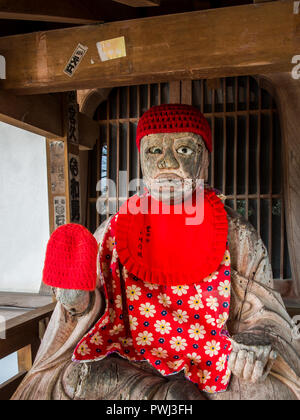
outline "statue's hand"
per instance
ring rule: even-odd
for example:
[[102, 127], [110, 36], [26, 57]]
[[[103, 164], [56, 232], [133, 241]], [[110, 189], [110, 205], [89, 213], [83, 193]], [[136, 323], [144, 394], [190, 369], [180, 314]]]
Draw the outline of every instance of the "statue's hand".
[[58, 288], [54, 288], [53, 291], [56, 298], [62, 305], [67, 311], [70, 315], [79, 317], [87, 313], [92, 309], [92, 304], [91, 306], [93, 300], [94, 292], [90, 292], [82, 290], [64, 289]]
[[231, 340], [233, 348], [229, 358], [228, 366], [232, 373], [234, 375], [243, 380], [248, 381], [253, 383], [262, 382], [267, 378], [277, 357], [277, 353], [273, 350], [271, 345], [259, 339], [255, 340], [255, 336], [253, 341], [257, 341], [257, 345], [253, 343], [249, 344], [249, 336], [248, 334], [244, 336], [242, 335]]

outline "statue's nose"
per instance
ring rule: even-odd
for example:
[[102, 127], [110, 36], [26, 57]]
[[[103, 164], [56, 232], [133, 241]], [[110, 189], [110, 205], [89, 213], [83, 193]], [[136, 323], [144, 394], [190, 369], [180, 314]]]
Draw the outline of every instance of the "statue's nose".
[[158, 162], [158, 168], [161, 169], [178, 169], [180, 166], [171, 148], [167, 148], [162, 159]]

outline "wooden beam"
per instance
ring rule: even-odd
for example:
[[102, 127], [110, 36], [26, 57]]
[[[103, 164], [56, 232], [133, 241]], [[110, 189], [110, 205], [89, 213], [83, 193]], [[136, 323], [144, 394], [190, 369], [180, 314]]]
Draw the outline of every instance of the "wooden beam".
[[[62, 137], [64, 130], [62, 122], [62, 94], [56, 94], [37, 95], [27, 96], [16, 96], [8, 92], [0, 91], [0, 121], [34, 133], [46, 137], [53, 139]], [[99, 124], [81, 112], [78, 115], [79, 144], [80, 150], [92, 150], [99, 134]]]
[[147, 7], [156, 6], [160, 6], [160, 0], [112, 0], [114, 1], [118, 3], [119, 3], [133, 7]]
[[61, 96], [60, 94], [25, 96], [16, 96], [8, 92], [0, 91], [0, 121], [7, 123], [45, 137], [47, 136], [58, 137], [62, 135], [61, 108]]
[[[299, 53], [300, 37], [300, 15], [294, 14], [294, 2], [289, 0], [224, 8], [110, 23], [102, 25], [84, 26], [40, 33], [0, 38], [0, 54], [6, 58], [7, 68], [7, 80], [0, 80], [0, 88], [23, 94], [108, 87], [175, 80], [213, 78], [236, 75], [245, 75], [286, 71], [292, 71], [291, 58]], [[101, 41], [122, 37], [125, 39], [126, 56], [102, 62], [97, 47]], [[71, 77], [65, 74], [64, 70], [78, 43], [89, 49]]]
[[0, 19], [26, 20], [33, 21], [40, 21], [64, 23], [75, 24], [87, 24], [100, 21], [84, 6], [84, 1], [80, 2], [77, 0], [68, 1], [54, 0], [48, 1], [26, 0], [10, 1], [12, 0], [0, 0]]

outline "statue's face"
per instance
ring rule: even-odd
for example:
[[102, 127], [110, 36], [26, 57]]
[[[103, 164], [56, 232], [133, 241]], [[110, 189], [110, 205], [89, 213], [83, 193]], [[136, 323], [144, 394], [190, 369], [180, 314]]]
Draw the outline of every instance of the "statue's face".
[[144, 178], [144, 182], [154, 198], [167, 203], [174, 203], [181, 202], [183, 198], [183, 193], [187, 193], [186, 197], [195, 189], [197, 180], [203, 179], [207, 179], [207, 174], [209, 163], [209, 153], [201, 136], [191, 133], [161, 133], [144, 136], [141, 142], [141, 150], [140, 148], [142, 170]]

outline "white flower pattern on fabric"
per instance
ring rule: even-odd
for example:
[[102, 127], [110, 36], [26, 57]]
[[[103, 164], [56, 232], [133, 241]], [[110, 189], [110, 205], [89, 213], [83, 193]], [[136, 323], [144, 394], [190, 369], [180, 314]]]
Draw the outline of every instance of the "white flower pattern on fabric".
[[207, 324], [214, 326], [216, 325], [216, 321], [215, 318], [213, 318], [210, 314], [206, 314], [208, 315], [205, 315], [205, 317]]
[[230, 295], [230, 282], [227, 280], [223, 281], [225, 282], [220, 282], [218, 289], [220, 296], [225, 296], [223, 297], [228, 298]]
[[229, 267], [231, 262], [230, 254], [229, 250], [226, 250], [224, 256], [223, 260], [222, 260], [221, 264], [227, 266], [225, 267]]
[[159, 288], [159, 286], [155, 284], [144, 282], [145, 287], [146, 287], [150, 290], [158, 290]]
[[115, 245], [115, 237], [109, 237], [106, 242], [106, 247], [110, 250], [108, 251], [112, 252]]
[[152, 342], [153, 340], [154, 342], [153, 334], [147, 331], [142, 332], [144, 333], [139, 333], [137, 338], [136, 339], [137, 344], [140, 346], [148, 345], [150, 346]]
[[151, 350], [152, 355], [160, 359], [164, 359], [168, 357], [168, 354], [166, 350], [165, 350], [161, 347], [157, 348], [155, 348]]
[[221, 381], [223, 385], [227, 385], [229, 380], [231, 376], [231, 372], [228, 367], [225, 374], [222, 378], [222, 381]]
[[114, 247], [112, 254], [112, 258], [111, 263], [116, 263], [118, 259], [117, 249], [115, 248]]
[[172, 313], [173, 316], [175, 321], [176, 321], [180, 324], [187, 323], [189, 318], [189, 317], [186, 311], [178, 310]]
[[83, 356], [90, 354], [91, 351], [89, 347], [86, 342], [83, 342], [78, 348], [78, 353]]
[[167, 362], [168, 367], [171, 369], [178, 370], [176, 369], [180, 368], [183, 363], [183, 360], [177, 360], [179, 361], [170, 362], [172, 361]]
[[137, 285], [127, 286], [126, 293], [127, 297], [131, 302], [135, 300], [139, 300], [140, 297], [142, 293], [141, 292], [141, 288], [136, 286]]
[[159, 303], [163, 305], [163, 306], [167, 308], [171, 306], [171, 301], [170, 297], [166, 294], [162, 294], [162, 293], [158, 295], [158, 299]]
[[187, 354], [187, 356], [190, 360], [192, 364], [199, 364], [201, 361], [201, 356], [194, 352], [191, 354], [192, 353]]
[[217, 327], [221, 329], [226, 323], [228, 319], [228, 315], [225, 311], [224, 313], [219, 315], [219, 317], [216, 322], [217, 322]]
[[226, 357], [225, 355], [222, 355], [219, 359], [217, 363], [216, 362], [216, 367], [217, 371], [221, 371], [220, 372], [224, 370], [225, 369]]
[[156, 314], [155, 306], [150, 304], [148, 301], [146, 304], [141, 304], [139, 308], [141, 315], [145, 316], [147, 318], [154, 317], [155, 312]]
[[119, 337], [119, 341], [121, 342], [122, 346], [127, 347], [128, 347], [133, 345], [133, 342], [132, 338], [124, 337]]
[[112, 329], [109, 332], [109, 333], [111, 336], [116, 335], [123, 331], [124, 330], [124, 326], [121, 324], [117, 324], [119, 325], [114, 325]]
[[204, 306], [202, 302], [201, 297], [198, 295], [194, 296], [192, 296], [188, 302], [190, 308], [193, 309], [198, 310], [202, 308], [204, 308]]
[[129, 325], [131, 330], [134, 331], [136, 330], [138, 325], [137, 318], [132, 316], [133, 315], [129, 315]]
[[174, 349], [178, 352], [181, 350], [185, 350], [185, 348], [187, 345], [186, 339], [183, 338], [179, 336], [175, 337], [174, 337], [170, 340], [171, 348]]
[[211, 373], [209, 371], [205, 370], [201, 371], [201, 369], [197, 374], [200, 379], [200, 383], [203, 384], [204, 384], [210, 379], [211, 375]]
[[198, 340], [204, 338], [204, 337], [206, 333], [205, 328], [198, 323], [194, 325], [191, 325], [189, 330], [188, 331], [190, 338], [192, 338], [196, 341], [200, 341]]
[[210, 282], [208, 283], [212, 282], [212, 281], [217, 279], [218, 277], [219, 272], [214, 272], [216, 273], [213, 273], [203, 280], [205, 282]]
[[215, 341], [215, 340], [210, 341], [212, 342], [207, 342], [205, 347], [204, 345], [205, 353], [207, 354], [211, 357], [218, 355], [218, 354], [220, 350], [220, 343]]
[[206, 392], [211, 394], [215, 393], [217, 388], [215, 387], [217, 386], [206, 386], [204, 390]]
[[216, 312], [218, 307], [219, 307], [218, 299], [216, 297], [210, 296], [210, 297], [206, 299], [207, 306], [212, 310]]
[[166, 334], [170, 334], [171, 330], [172, 330], [171, 325], [170, 323], [165, 321], [166, 320], [160, 320], [162, 321], [157, 321], [154, 325], [154, 326], [156, 329], [156, 331], [163, 335]]
[[177, 296], [181, 296], [187, 294], [188, 289], [189, 291], [189, 286], [183, 285], [180, 285], [176, 286], [172, 286], [171, 288], [174, 294], [179, 295]]
[[121, 295], [117, 295], [115, 300], [115, 304], [117, 308], [122, 310], [123, 308], [122, 296]]
[[103, 340], [98, 331], [96, 334], [94, 334], [90, 341], [90, 343], [98, 346], [103, 344]]

